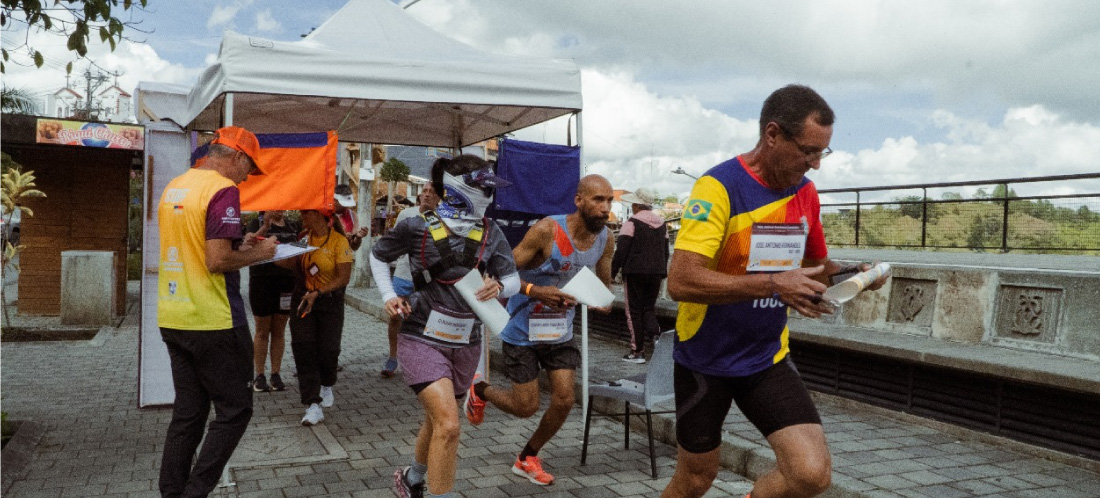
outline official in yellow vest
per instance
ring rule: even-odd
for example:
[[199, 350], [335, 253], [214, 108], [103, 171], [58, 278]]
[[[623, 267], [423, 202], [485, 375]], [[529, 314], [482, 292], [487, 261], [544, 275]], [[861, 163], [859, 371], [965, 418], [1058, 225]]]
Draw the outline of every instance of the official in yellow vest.
[[[158, 324], [170, 356], [175, 396], [173, 415], [167, 433], [161, 466], [159, 486], [162, 496], [205, 497], [214, 489], [226, 464], [245, 431], [252, 414], [252, 391], [251, 387], [253, 347], [240, 290], [239, 268], [275, 257], [275, 240], [258, 240], [253, 233], [242, 236], [238, 185], [252, 174], [263, 174], [256, 160], [260, 146], [255, 134], [237, 126], [218, 129], [202, 164], [172, 180], [165, 189], [159, 204], [160, 250], [158, 289]], [[195, 457], [213, 403], [217, 416], [210, 424], [201, 452]]]

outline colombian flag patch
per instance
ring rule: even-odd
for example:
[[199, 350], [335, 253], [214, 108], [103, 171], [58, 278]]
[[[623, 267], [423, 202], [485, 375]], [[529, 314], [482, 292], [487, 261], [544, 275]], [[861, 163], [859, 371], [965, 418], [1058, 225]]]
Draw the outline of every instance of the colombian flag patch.
[[693, 199], [688, 202], [683, 214], [683, 218], [699, 221], [706, 221], [708, 218], [711, 210], [712, 204], [706, 201], [695, 199]]

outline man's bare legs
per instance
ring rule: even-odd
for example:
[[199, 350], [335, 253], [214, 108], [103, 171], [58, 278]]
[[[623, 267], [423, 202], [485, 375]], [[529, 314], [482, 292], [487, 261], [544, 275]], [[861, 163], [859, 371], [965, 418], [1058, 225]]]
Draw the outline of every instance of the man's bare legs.
[[[800, 424], [781, 429], [766, 437], [776, 455], [777, 466], [754, 482], [752, 498], [793, 497], [798, 498], [815, 496], [825, 491], [831, 483], [831, 460], [822, 426], [817, 424]], [[677, 466], [672, 479], [662, 494], [662, 498], [700, 497], [709, 489], [717, 474], [719, 461], [718, 449], [706, 453], [694, 454], [679, 448]]]
[[[575, 402], [573, 390], [575, 371], [570, 369], [548, 370], [551, 390], [551, 401], [529, 443], [536, 451], [542, 448], [563, 425]], [[538, 379], [526, 383], [514, 385], [509, 389], [491, 385], [486, 388], [486, 398], [495, 406], [509, 414], [524, 418], [530, 417], [536, 413], [540, 405]]]

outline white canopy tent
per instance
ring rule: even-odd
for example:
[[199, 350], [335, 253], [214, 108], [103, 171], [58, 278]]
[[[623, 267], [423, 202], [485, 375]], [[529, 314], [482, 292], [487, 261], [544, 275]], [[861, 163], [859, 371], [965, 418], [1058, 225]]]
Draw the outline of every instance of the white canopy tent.
[[[256, 133], [295, 133], [336, 130], [342, 142], [451, 147], [455, 149], [575, 112], [577, 143], [581, 145], [581, 85], [579, 69], [573, 62], [488, 53], [456, 41], [415, 20], [388, 0], [352, 0], [301, 41], [287, 42], [270, 40], [226, 31], [216, 63], [209, 67], [188, 94], [186, 111], [163, 116], [191, 130], [210, 131], [226, 125], [242, 126]], [[583, 404], [587, 407], [588, 366], [587, 307], [582, 306], [582, 362]]]
[[454, 40], [417, 21], [388, 0], [350, 0], [340, 11], [302, 40], [295, 42], [274, 41], [226, 31], [217, 62], [207, 69], [189, 95], [187, 113], [176, 121], [194, 130], [212, 130], [230, 123], [261, 133], [285, 133], [337, 129], [341, 141], [450, 147], [464, 146], [582, 109], [580, 74], [574, 62], [487, 53]]

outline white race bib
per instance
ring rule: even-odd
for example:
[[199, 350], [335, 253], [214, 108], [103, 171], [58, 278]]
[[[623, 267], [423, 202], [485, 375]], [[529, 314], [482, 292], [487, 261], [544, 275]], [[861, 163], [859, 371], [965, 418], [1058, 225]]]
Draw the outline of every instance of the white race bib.
[[425, 336], [451, 343], [469, 344], [475, 321], [475, 315], [471, 313], [465, 313], [448, 310], [433, 308], [429, 315], [423, 332]]
[[807, 229], [806, 225], [795, 223], [754, 223], [751, 229], [751, 236], [749, 256], [746, 272], [778, 272], [796, 269], [801, 267], [806, 245]]
[[567, 313], [562, 312], [560, 313], [533, 313], [529, 316], [528, 325], [528, 336], [530, 341], [535, 342], [544, 342], [560, 340], [569, 332], [569, 323], [567, 317]]
[[290, 310], [292, 297], [292, 293], [281, 293], [279, 301], [279, 309], [285, 311]]

